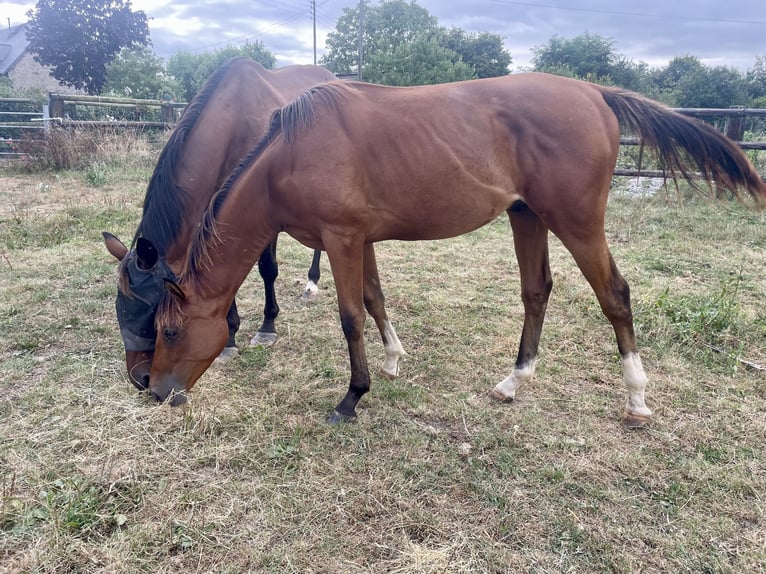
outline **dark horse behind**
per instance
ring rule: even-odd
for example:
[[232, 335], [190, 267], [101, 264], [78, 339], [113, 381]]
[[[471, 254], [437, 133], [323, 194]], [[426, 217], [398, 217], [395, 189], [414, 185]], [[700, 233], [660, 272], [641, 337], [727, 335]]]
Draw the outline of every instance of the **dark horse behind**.
[[647, 425], [652, 414], [645, 401], [646, 378], [635, 337], [628, 284], [619, 272], [608, 247], [604, 227], [607, 198], [619, 148], [620, 127], [633, 132], [654, 151], [665, 172], [692, 179], [696, 173], [743, 198], [748, 194], [757, 206], [766, 205], [766, 186], [741, 150], [717, 130], [631, 92], [550, 75], [533, 73], [435, 86], [395, 88], [356, 83], [331, 83], [315, 87], [274, 115], [270, 132], [237, 168], [212, 201], [178, 278], [165, 277], [166, 289], [157, 316], [157, 341], [149, 388], [158, 399], [179, 403], [227, 342], [226, 312], [230, 301], [256, 259], [278, 231], [285, 231], [311, 248], [326, 250], [334, 276], [342, 328], [348, 345], [351, 373], [349, 389], [330, 417], [331, 421], [353, 420], [357, 403], [371, 386], [363, 336], [366, 307], [383, 335], [386, 353], [385, 373], [393, 376], [402, 348], [386, 315], [373, 248], [375, 242], [389, 240], [433, 240], [468, 233], [506, 212], [510, 220], [519, 267], [525, 317], [514, 369], [489, 392], [496, 400], [512, 401], [519, 386], [532, 379], [552, 281], [548, 253], [549, 230], [561, 240], [591, 286], [615, 334], [627, 393], [622, 419], [629, 428]]
[[[161, 277], [181, 269], [188, 245], [212, 196], [253, 145], [267, 133], [271, 113], [316, 84], [333, 80], [334, 76], [324, 68], [316, 66], [292, 66], [272, 71], [252, 60], [236, 58], [219, 68], [207, 81], [187, 107], [160, 156], [149, 184], [143, 206], [143, 215], [130, 250], [112, 233], [103, 233], [108, 251], [121, 261], [116, 306], [118, 322], [125, 347], [127, 368], [131, 382], [140, 389], [147, 389], [156, 336], [154, 321], [158, 302], [164, 289]], [[259, 271], [264, 282], [265, 300], [263, 322], [250, 344], [270, 344], [276, 339], [275, 320], [279, 311], [273, 286], [278, 274], [275, 238], [262, 251], [259, 258]], [[240, 325], [234, 297], [227, 311], [228, 335], [224, 356], [236, 354], [235, 335]], [[315, 251], [305, 295], [310, 296], [319, 278], [319, 252]]]

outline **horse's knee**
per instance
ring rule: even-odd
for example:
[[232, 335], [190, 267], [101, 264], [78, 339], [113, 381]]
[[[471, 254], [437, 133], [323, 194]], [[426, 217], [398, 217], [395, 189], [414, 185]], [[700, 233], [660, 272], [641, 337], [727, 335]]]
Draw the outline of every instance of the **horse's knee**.
[[529, 288], [523, 288], [521, 296], [525, 309], [531, 312], [540, 312], [545, 309], [549, 299], [553, 284], [552, 279], [549, 279], [542, 283], [540, 287], [535, 289]]

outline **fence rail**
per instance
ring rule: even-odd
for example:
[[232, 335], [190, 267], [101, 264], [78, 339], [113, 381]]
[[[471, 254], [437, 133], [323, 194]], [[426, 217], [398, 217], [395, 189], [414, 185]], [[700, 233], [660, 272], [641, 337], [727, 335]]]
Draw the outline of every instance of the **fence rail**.
[[[112, 127], [118, 128], [157, 129], [173, 127], [187, 104], [167, 101], [49, 93], [47, 103], [21, 98], [0, 98], [0, 156], [11, 156], [23, 154], [24, 133], [42, 137], [45, 129], [53, 124], [75, 128]], [[740, 108], [721, 109], [717, 108], [675, 108], [676, 111], [690, 117], [724, 119], [723, 132], [743, 150], [766, 150], [766, 141], [744, 141], [746, 118], [766, 118], [766, 109]], [[620, 167], [613, 172], [617, 176], [663, 177], [659, 170]], [[641, 144], [639, 138], [624, 137], [620, 139], [620, 146], [636, 146]]]
[[120, 129], [167, 129], [175, 124], [186, 103], [170, 102], [165, 101], [49, 93], [47, 102], [42, 103], [38, 100], [19, 98], [0, 98], [0, 157], [11, 157], [25, 155], [29, 140], [41, 140], [44, 136], [45, 130], [54, 125], [73, 128], [81, 128], [110, 127]]
[[0, 98], [0, 157], [13, 157], [23, 154], [21, 148], [25, 140], [25, 134], [35, 134], [35, 140], [39, 136], [35, 133], [43, 129], [41, 121], [43, 117], [43, 111], [39, 101], [21, 98]]

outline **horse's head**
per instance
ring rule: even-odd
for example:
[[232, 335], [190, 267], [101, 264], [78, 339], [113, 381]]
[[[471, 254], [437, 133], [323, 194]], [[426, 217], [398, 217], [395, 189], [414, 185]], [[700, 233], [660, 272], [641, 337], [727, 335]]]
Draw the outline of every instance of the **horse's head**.
[[126, 353], [126, 365], [130, 380], [139, 390], [146, 390], [149, 386], [149, 378], [154, 355], [156, 338], [155, 317], [164, 288], [163, 279], [174, 279], [174, 274], [149, 241], [139, 238], [134, 250], [130, 250], [114, 235], [104, 232], [103, 236], [108, 251], [120, 261], [120, 275], [115, 306], [118, 322]]
[[191, 388], [224, 348], [228, 339], [228, 324], [225, 317], [228, 306], [199, 294], [199, 290], [188, 284], [186, 289], [168, 277], [164, 280], [165, 290], [156, 316], [156, 328], [158, 333], [149, 380], [149, 391], [161, 402], [169, 399], [174, 406], [185, 402], [185, 392]]

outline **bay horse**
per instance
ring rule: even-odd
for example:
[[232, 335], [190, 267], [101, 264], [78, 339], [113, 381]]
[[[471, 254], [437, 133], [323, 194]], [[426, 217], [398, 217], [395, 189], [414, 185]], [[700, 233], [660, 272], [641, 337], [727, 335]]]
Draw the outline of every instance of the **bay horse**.
[[[267, 132], [272, 111], [291, 101], [311, 86], [336, 79], [331, 72], [320, 66], [292, 66], [268, 71], [257, 61], [236, 57], [214, 72], [187, 107], [160, 155], [146, 192], [142, 217], [130, 250], [112, 233], [103, 233], [107, 250], [121, 262], [116, 305], [119, 326], [126, 352], [126, 364], [131, 382], [139, 389], [147, 389], [155, 341], [154, 314], [164, 287], [159, 277], [168, 269], [177, 271], [181, 268], [187, 247], [212, 197], [226, 178], [250, 149]], [[275, 236], [274, 240], [265, 247], [257, 262], [264, 283], [265, 299], [263, 322], [250, 344], [270, 344], [276, 340], [275, 320], [279, 312], [274, 286], [278, 273]], [[237, 354], [235, 336], [240, 323], [233, 297], [227, 314], [228, 336], [223, 356]], [[304, 298], [310, 298], [315, 292], [319, 274], [319, 251], [314, 254]]]
[[738, 146], [711, 127], [629, 91], [546, 74], [530, 73], [432, 86], [397, 88], [351, 82], [315, 86], [274, 114], [268, 135], [251, 151], [213, 199], [177, 279], [168, 277], [157, 315], [157, 340], [149, 387], [156, 398], [179, 404], [226, 343], [226, 311], [232, 296], [257, 257], [277, 232], [284, 231], [309, 247], [326, 251], [335, 281], [342, 329], [348, 345], [351, 375], [348, 391], [329, 417], [330, 423], [354, 420], [356, 404], [371, 387], [363, 336], [365, 306], [381, 329], [386, 347], [385, 371], [391, 375], [402, 349], [386, 316], [372, 245], [385, 240], [432, 240], [462, 235], [490, 222], [505, 210], [510, 220], [521, 279], [521, 295], [525, 313], [516, 362], [512, 372], [489, 392], [492, 398], [512, 402], [519, 386], [533, 378], [544, 316], [552, 286], [548, 252], [548, 231], [559, 237], [590, 284], [616, 336], [627, 394], [622, 420], [628, 428], [647, 426], [652, 414], [645, 401], [646, 377], [636, 344], [628, 284], [620, 274], [608, 248], [604, 226], [607, 198], [619, 148], [620, 126], [636, 134], [655, 154], [665, 173], [692, 181], [696, 172], [759, 208], [766, 204], [766, 185]]

